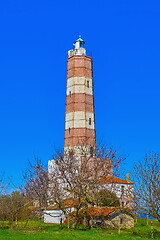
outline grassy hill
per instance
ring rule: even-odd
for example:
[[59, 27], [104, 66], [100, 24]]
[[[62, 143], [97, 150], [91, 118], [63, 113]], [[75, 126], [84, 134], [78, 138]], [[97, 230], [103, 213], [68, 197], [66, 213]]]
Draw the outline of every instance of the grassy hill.
[[[103, 229], [96, 227], [92, 230], [84, 229], [83, 226], [79, 226], [79, 229], [75, 230], [68, 230], [66, 225], [63, 225], [63, 229], [61, 230], [59, 225], [53, 224], [48, 224], [42, 223], [42, 230], [38, 231], [38, 222], [34, 221], [30, 222], [27, 229], [22, 229], [23, 223], [19, 223], [18, 228], [20, 229], [14, 229], [12, 230], [7, 228], [7, 222], [1, 222], [0, 235], [0, 240], [56, 240], [93, 240], [117, 240], [121, 239], [126, 240], [132, 240], [145, 239], [143, 240], [151, 239], [151, 219], [148, 225], [146, 219], [138, 219], [137, 223], [133, 229], [121, 229], [121, 233], [122, 234], [118, 235], [118, 230]], [[160, 224], [157, 220], [153, 220], [154, 234], [154, 239], [160, 239]]]

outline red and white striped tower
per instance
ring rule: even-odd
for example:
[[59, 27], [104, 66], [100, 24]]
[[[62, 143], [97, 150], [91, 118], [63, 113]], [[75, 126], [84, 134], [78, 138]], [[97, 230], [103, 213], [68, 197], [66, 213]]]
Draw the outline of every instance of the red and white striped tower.
[[67, 71], [67, 78], [66, 101], [65, 126], [65, 136], [64, 151], [71, 149], [75, 152], [74, 153], [79, 155], [81, 149], [91, 153], [95, 147], [96, 144], [95, 131], [94, 102], [93, 89], [92, 63], [92, 57], [86, 56], [86, 50], [84, 47], [85, 42], [81, 38], [79, 35], [79, 39], [75, 43], [75, 48], [69, 51], [68, 50]]

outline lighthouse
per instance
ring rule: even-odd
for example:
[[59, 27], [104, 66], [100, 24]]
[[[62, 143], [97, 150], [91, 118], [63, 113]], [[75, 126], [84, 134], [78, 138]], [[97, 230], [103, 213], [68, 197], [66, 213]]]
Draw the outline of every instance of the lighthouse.
[[93, 84], [92, 58], [92, 57], [86, 55], [85, 43], [83, 39], [79, 36], [74, 45], [73, 49], [68, 51], [67, 68], [66, 100], [65, 125], [64, 150], [64, 152], [69, 152], [67, 151], [72, 150], [75, 155], [82, 155], [85, 153], [93, 155], [94, 150], [96, 146], [95, 125], [94, 103]]
[[82, 199], [86, 201], [86, 194], [92, 196], [100, 190], [108, 190], [115, 193], [120, 200], [122, 206], [133, 208], [133, 184], [130, 180], [129, 175], [127, 175], [127, 181], [118, 178], [113, 175], [113, 167], [119, 167], [119, 159], [116, 166], [114, 160], [116, 153], [108, 148], [109, 152], [104, 149], [104, 156], [103, 153], [103, 146], [100, 150], [100, 152], [96, 151], [95, 121], [94, 106], [93, 81], [92, 57], [86, 55], [85, 43], [80, 35], [74, 45], [74, 48], [68, 51], [67, 68], [66, 95], [65, 127], [64, 142], [64, 154], [59, 151], [55, 158], [48, 161], [48, 175], [51, 180], [49, 187], [49, 195], [51, 199], [50, 203], [54, 205], [45, 210], [44, 221], [50, 223], [58, 223], [67, 217], [62, 210], [61, 206], [65, 205], [63, 209], [69, 209], [67, 211], [71, 212], [75, 210], [75, 205], [79, 200], [80, 207]]

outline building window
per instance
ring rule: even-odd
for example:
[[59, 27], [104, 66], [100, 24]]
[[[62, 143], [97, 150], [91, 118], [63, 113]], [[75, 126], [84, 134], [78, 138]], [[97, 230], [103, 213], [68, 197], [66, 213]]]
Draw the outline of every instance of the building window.
[[91, 125], [91, 118], [89, 118], [89, 125]]
[[89, 81], [87, 81], [87, 86], [89, 89]]
[[71, 98], [71, 91], [69, 91], [69, 94]]
[[122, 224], [123, 223], [123, 219], [121, 218], [120, 220], [120, 224]]
[[69, 129], [69, 135], [70, 133], [70, 127]]

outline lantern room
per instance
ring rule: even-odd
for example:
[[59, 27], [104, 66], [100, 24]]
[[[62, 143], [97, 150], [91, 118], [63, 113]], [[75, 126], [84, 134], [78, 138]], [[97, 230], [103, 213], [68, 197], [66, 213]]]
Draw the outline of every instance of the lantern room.
[[79, 37], [76, 41], [74, 45], [74, 48], [72, 50], [68, 51], [68, 57], [75, 55], [86, 55], [86, 50], [84, 46], [85, 42], [84, 41], [81, 37], [81, 35], [79, 35]]

